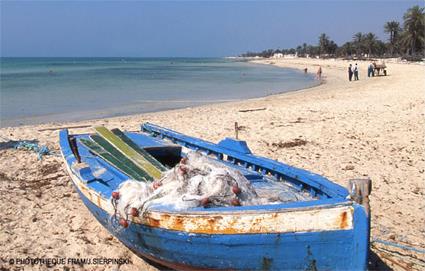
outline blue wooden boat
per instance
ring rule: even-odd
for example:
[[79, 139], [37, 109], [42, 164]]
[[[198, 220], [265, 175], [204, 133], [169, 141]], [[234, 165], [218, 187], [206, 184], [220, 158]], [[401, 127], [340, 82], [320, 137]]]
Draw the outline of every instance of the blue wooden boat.
[[347, 190], [319, 175], [252, 154], [245, 142], [227, 138], [216, 144], [191, 137], [146, 122], [138, 133], [129, 132], [125, 134], [138, 145], [167, 166], [173, 166], [190, 150], [196, 150], [240, 171], [252, 183], [260, 183], [268, 179], [277, 180], [288, 184], [301, 193], [308, 193], [313, 200], [256, 206], [217, 207], [209, 208], [199, 207], [184, 211], [175, 211], [159, 207], [150, 210], [141, 218], [133, 218], [127, 229], [118, 226], [110, 219], [113, 214], [109, 202], [113, 191], [123, 182], [129, 179], [127, 175], [92, 153], [79, 140], [89, 138], [88, 134], [72, 135], [66, 130], [60, 131], [60, 147], [71, 179], [84, 203], [102, 225], [106, 228], [126, 246], [136, 254], [167, 267], [180, 270], [366, 270], [369, 247], [369, 216], [365, 207], [352, 200]]

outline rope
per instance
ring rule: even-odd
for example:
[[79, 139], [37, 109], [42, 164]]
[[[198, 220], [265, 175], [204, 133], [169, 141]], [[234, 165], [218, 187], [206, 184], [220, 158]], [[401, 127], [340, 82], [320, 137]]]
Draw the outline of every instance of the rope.
[[32, 141], [25, 140], [21, 140], [15, 141], [3, 136], [0, 136], [1, 140], [7, 142], [5, 143], [9, 143], [12, 148], [20, 150], [21, 149], [26, 150], [33, 151], [37, 154], [38, 160], [42, 160], [42, 156], [46, 155], [61, 156], [57, 152], [50, 150], [49, 149], [46, 145], [42, 145], [40, 146], [36, 140], [30, 140]]
[[24, 141], [19, 141], [15, 144], [14, 148], [17, 149], [21, 149], [33, 151], [37, 153], [38, 160], [42, 160], [42, 156], [45, 155], [50, 155], [54, 153], [52, 152], [51, 152], [47, 146], [43, 145], [41, 146], [37, 143], [32, 142], [23, 140]]
[[42, 160], [43, 155], [51, 155], [58, 156], [59, 154], [55, 152], [50, 150], [47, 146], [43, 145], [40, 146], [36, 141], [32, 141], [22, 140], [17, 141], [11, 140], [5, 137], [0, 136], [1, 140], [7, 141], [11, 143], [11, 147], [18, 150], [26, 150], [33, 151], [37, 154], [38, 160]]

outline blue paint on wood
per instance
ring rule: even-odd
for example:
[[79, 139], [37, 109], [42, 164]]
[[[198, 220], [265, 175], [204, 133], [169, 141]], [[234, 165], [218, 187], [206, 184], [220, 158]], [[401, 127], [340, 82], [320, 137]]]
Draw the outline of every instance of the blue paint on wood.
[[88, 166], [80, 168], [72, 168], [72, 170], [79, 178], [79, 179], [83, 180], [84, 183], [87, 183], [91, 181], [95, 181], [96, 179], [96, 178], [93, 174], [91, 168]]
[[234, 139], [230, 138], [225, 138], [225, 139], [219, 142], [218, 145], [219, 146], [227, 149], [245, 154], [251, 154], [251, 151], [247, 145], [248, 144], [244, 141]]
[[272, 174], [280, 174], [284, 176], [286, 180], [296, 184], [301, 182], [317, 190], [317, 193], [324, 193], [329, 197], [340, 197], [344, 198], [348, 196], [348, 191], [343, 187], [331, 182], [327, 179], [317, 174], [312, 173], [305, 170], [289, 166], [271, 159], [243, 153], [225, 148], [213, 143], [196, 138], [184, 135], [166, 128], [160, 127], [156, 125], [148, 123], [142, 124], [142, 130], [155, 136], [159, 136], [170, 139], [179, 144], [183, 144], [188, 148], [200, 150], [205, 152], [207, 149], [218, 157], [220, 153], [235, 158], [243, 162], [255, 171], [260, 170], [267, 170]]
[[[89, 138], [89, 135], [72, 135], [77, 138], [77, 146], [79, 150], [82, 161], [90, 165], [92, 169], [103, 168], [105, 172], [102, 176], [94, 181], [89, 182], [89, 187], [94, 189], [107, 198], [110, 198], [112, 192], [117, 189], [121, 182], [129, 179], [129, 177], [97, 156], [93, 156], [85, 146], [79, 142], [78, 138]], [[229, 211], [246, 211], [250, 210], [265, 211], [281, 210], [288, 208], [302, 208], [310, 206], [328, 206], [336, 204], [343, 204], [347, 202], [346, 198], [338, 197], [320, 197], [320, 199], [311, 201], [301, 202], [294, 202], [279, 204], [260, 206], [244, 206], [228, 208], [229, 207], [199, 208], [195, 208], [194, 211], [202, 212]], [[231, 166], [240, 171], [250, 181], [263, 181], [263, 176], [257, 171], [250, 170], [241, 166], [233, 164], [227, 161], [221, 161], [228, 166]], [[130, 138], [139, 144], [147, 143], [148, 144], [152, 144], [153, 140], [147, 139], [150, 137], [144, 134], [128, 133]], [[64, 131], [60, 134], [61, 148], [63, 150], [70, 149], [69, 144], [67, 139], [68, 133]], [[71, 151], [66, 161], [70, 165], [76, 161]], [[300, 190], [303, 185], [302, 180], [299, 180], [297, 184]], [[320, 191], [314, 190], [318, 193], [324, 193]], [[156, 141], [158, 144], [160, 141]], [[163, 143], [167, 145], [169, 143]]]
[[[276, 234], [196, 234], [151, 227], [139, 224], [130, 224], [129, 228], [123, 229], [113, 224], [107, 212], [98, 207], [78, 191], [84, 203], [99, 221], [103, 225], [133, 251], [140, 255], [147, 255], [163, 261], [178, 263], [198, 268], [232, 269], [245, 270], [280, 270], [284, 269], [299, 270], [365, 270], [369, 245], [369, 220], [363, 207], [349, 200], [344, 197], [346, 190], [317, 175], [279, 163], [275, 161], [240, 152], [197, 139], [188, 137], [177, 133], [150, 127], [152, 133], [162, 133], [162, 137], [170, 139], [181, 145], [202, 150], [207, 150], [221, 160], [224, 155], [232, 157], [234, 161], [222, 161], [227, 165], [242, 169], [245, 176], [251, 176], [249, 181], [261, 181], [262, 177], [259, 171], [269, 172], [277, 178], [291, 179], [298, 188], [312, 189], [314, 193], [325, 195], [318, 200], [271, 205], [209, 208], [191, 208], [192, 213], [214, 213], [243, 211], [270, 212], [300, 208], [327, 208], [350, 205], [354, 207], [353, 230], [284, 233]], [[76, 135], [78, 148], [83, 162], [87, 163], [92, 170], [104, 168], [104, 173], [87, 185], [107, 199], [120, 183], [128, 179], [127, 176], [101, 159], [93, 155], [79, 142], [78, 138], [87, 138], [89, 135]], [[68, 142], [68, 131], [62, 130], [59, 137], [61, 151], [69, 168], [76, 161]], [[129, 137], [141, 146], [159, 147], [167, 143], [158, 138], [152, 138], [145, 134], [128, 133]], [[85, 176], [80, 176], [84, 182]]]
[[[318, 270], [365, 270], [367, 256], [360, 248], [365, 247], [361, 240], [356, 239], [356, 232], [360, 233], [362, 229], [316, 232], [310, 232], [275, 234], [240, 234], [228, 235], [188, 234], [183, 232], [160, 229], [138, 224], [131, 224], [127, 229], [121, 228], [115, 223], [111, 223], [111, 217], [104, 211], [89, 201], [81, 192], [80, 196], [85, 204], [98, 220], [103, 225], [125, 245], [140, 255], [149, 255], [157, 259], [186, 265], [197, 268], [231, 269], [238, 270], [264, 270], [264, 259], [267, 259], [269, 270], [307, 270], [313, 266]], [[356, 209], [354, 216], [358, 216]]]

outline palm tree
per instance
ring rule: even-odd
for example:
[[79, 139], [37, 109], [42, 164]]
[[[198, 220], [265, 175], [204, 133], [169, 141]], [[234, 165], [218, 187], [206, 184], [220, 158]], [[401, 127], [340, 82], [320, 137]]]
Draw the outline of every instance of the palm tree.
[[401, 31], [400, 23], [396, 21], [388, 21], [384, 26], [384, 31], [385, 33], [389, 33], [390, 35], [389, 41], [390, 43], [391, 56], [393, 56], [394, 50], [395, 45], [398, 38], [398, 36]]
[[344, 57], [351, 56], [353, 51], [353, 46], [351, 42], [347, 42], [342, 45], [342, 46], [338, 48], [338, 55]]
[[324, 33], [321, 33], [319, 37], [319, 46], [320, 50], [319, 52], [319, 56], [324, 53], [328, 53], [328, 47], [330, 43], [329, 37]]
[[402, 43], [411, 55], [415, 55], [417, 51], [421, 51], [424, 47], [425, 41], [425, 16], [424, 9], [417, 5], [407, 10], [403, 17], [404, 21], [404, 30], [402, 39]]
[[303, 56], [305, 56], [307, 52], [307, 44], [305, 43], [303, 43], [302, 48]]
[[307, 54], [309, 54], [310, 57], [313, 57], [317, 55], [318, 53], [316, 52], [320, 51], [317, 49], [319, 48], [311, 45], [308, 45], [306, 50]]
[[302, 48], [300, 44], [298, 47], [297, 45], [296, 49], [295, 47], [296, 53], [297, 56], [301, 56], [302, 52]]
[[377, 41], [375, 47], [376, 47], [375, 50], [376, 50], [375, 52], [378, 56], [382, 57], [386, 53], [387, 49], [386, 43], [382, 42], [384, 41], [378, 40]]
[[353, 44], [356, 50], [356, 55], [357, 57], [362, 54], [363, 44], [364, 36], [361, 32], [357, 32], [353, 37]]
[[377, 41], [378, 41], [376, 35], [370, 32], [363, 36], [363, 42], [365, 46], [368, 51], [368, 57], [370, 57], [375, 50], [376, 49]]
[[328, 45], [327, 53], [331, 55], [335, 55], [338, 47], [338, 45], [332, 40], [331, 39]]

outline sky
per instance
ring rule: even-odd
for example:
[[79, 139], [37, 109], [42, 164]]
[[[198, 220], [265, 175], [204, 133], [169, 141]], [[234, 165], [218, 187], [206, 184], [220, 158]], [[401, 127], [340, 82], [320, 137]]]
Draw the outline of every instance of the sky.
[[2, 57], [179, 57], [214, 57], [233, 56], [248, 51], [259, 51], [270, 48], [288, 48], [295, 47], [303, 43], [317, 44], [319, 33], [325, 33], [338, 44], [351, 40], [355, 32], [374, 32], [382, 41], [388, 38], [383, 29], [384, 23], [391, 20], [402, 21], [403, 13], [413, 5], [424, 5], [423, 1], [275, 1], [268, 2], [262, 1], [105, 1], [10, 1], [0, 0], [1, 16], [1, 46], [0, 51]]

